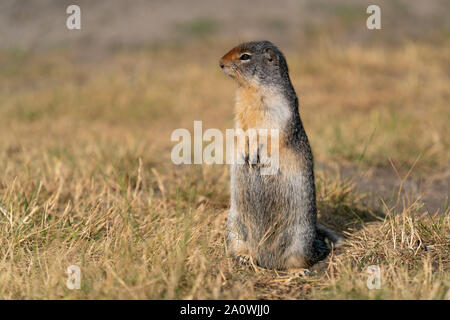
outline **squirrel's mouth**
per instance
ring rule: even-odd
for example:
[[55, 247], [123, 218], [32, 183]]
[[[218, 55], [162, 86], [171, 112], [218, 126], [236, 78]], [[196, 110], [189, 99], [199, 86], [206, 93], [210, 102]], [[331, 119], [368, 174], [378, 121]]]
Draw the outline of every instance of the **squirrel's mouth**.
[[230, 76], [231, 78], [235, 78], [235, 73], [233, 69], [228, 66], [224, 66], [222, 69], [226, 75]]
[[219, 61], [219, 65], [222, 69], [225, 74], [233, 78], [235, 78], [236, 71], [233, 69], [235, 69], [232, 64], [231, 65], [228, 61], [224, 61], [223, 58]]
[[225, 74], [234, 79], [238, 78], [237, 77], [237, 73], [238, 73], [234, 65], [227, 63], [222, 63], [222, 60], [220, 63], [220, 66]]

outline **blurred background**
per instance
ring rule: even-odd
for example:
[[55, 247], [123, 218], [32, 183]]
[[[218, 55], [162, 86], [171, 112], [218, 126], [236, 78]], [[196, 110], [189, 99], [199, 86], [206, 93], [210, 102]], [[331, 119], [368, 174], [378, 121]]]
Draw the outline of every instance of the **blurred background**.
[[[224, 37], [235, 41], [253, 39], [271, 39], [284, 48], [305, 45], [322, 34], [341, 44], [397, 44], [401, 41], [412, 41], [423, 39], [438, 41], [449, 32], [448, 16], [449, 4], [445, 0], [415, 1], [400, 0], [388, 1], [340, 0], [336, 1], [314, 0], [285, 0], [280, 3], [266, 0], [256, 1], [245, 1], [231, 0], [226, 2], [202, 0], [181, 1], [167, 0], [135, 0], [128, 2], [118, 0], [78, 1], [54, 0], [30, 1], [24, 2], [11, 0], [6, 0], [1, 3], [0, 24], [1, 35], [0, 44], [1, 48], [24, 49], [68, 48], [92, 51], [107, 49], [149, 47], [165, 43], [190, 41], [194, 38], [209, 36], [216, 38]], [[365, 28], [366, 9], [371, 3], [381, 6], [383, 31], [371, 32]], [[71, 4], [78, 4], [82, 10], [82, 27], [81, 31], [71, 32], [65, 28], [66, 8]]]
[[[450, 185], [450, 60], [450, 0], [400, 0], [378, 1], [334, 0], [238, 1], [192, 0], [188, 1], [136, 0], [131, 1], [1, 0], [0, 5], [0, 209], [1, 296], [18, 298], [137, 298], [303, 297], [297, 286], [273, 288], [271, 274], [262, 283], [253, 273], [241, 275], [224, 256], [223, 231], [229, 199], [229, 179], [227, 165], [175, 166], [170, 159], [172, 130], [185, 127], [192, 132], [194, 120], [203, 120], [203, 128], [233, 128], [234, 83], [217, 67], [219, 58], [240, 42], [265, 39], [274, 42], [285, 53], [300, 103], [300, 113], [315, 155], [319, 216], [331, 217], [328, 224], [342, 231], [359, 224], [363, 216], [371, 222], [378, 212], [447, 213]], [[62, 271], [77, 261], [83, 266], [83, 290], [67, 292]], [[371, 3], [381, 6], [381, 30], [366, 29], [367, 8]], [[67, 7], [73, 3], [81, 7], [81, 30], [66, 29]], [[360, 296], [354, 294], [353, 283], [342, 296], [366, 297], [375, 294], [366, 290], [365, 278], [360, 281]], [[411, 290], [406, 286], [404, 291], [386, 296], [411, 298]], [[375, 230], [373, 241], [378, 246], [380, 232]], [[220, 273], [236, 282], [221, 282]], [[417, 296], [436, 289], [417, 290]], [[375, 260], [371, 253], [363, 262]], [[253, 278], [256, 284], [245, 284]]]

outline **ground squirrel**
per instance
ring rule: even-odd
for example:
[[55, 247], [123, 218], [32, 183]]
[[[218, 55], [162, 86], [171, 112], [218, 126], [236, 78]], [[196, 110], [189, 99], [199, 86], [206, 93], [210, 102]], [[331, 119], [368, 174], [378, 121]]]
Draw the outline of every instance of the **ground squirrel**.
[[243, 164], [232, 164], [231, 169], [231, 201], [227, 224], [227, 240], [229, 252], [240, 259], [251, 259], [259, 266], [270, 269], [287, 270], [306, 268], [327, 256], [329, 248], [324, 238], [328, 238], [332, 243], [336, 243], [341, 239], [335, 233], [316, 222], [316, 200], [312, 152], [298, 110], [298, 99], [291, 83], [285, 58], [278, 48], [269, 41], [246, 42], [232, 49], [220, 59], [220, 66], [224, 72], [238, 82], [235, 110], [236, 114], [235, 127], [244, 131], [251, 129], [279, 129], [279, 164], [278, 171], [272, 175], [262, 175], [258, 167], [247, 162]]

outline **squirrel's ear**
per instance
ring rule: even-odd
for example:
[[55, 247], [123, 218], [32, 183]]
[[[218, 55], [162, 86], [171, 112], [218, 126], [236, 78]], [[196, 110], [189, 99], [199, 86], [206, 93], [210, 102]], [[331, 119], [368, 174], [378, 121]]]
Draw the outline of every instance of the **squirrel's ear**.
[[273, 49], [269, 47], [264, 50], [264, 56], [266, 61], [270, 64], [276, 64], [277, 62], [278, 55], [276, 53]]

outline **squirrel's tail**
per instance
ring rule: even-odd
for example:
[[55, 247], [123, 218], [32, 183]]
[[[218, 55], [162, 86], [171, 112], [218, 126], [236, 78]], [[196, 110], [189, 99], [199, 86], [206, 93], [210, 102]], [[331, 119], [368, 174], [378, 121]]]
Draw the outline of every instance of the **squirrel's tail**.
[[338, 234], [334, 231], [323, 225], [318, 223], [316, 226], [317, 231], [319, 235], [319, 237], [327, 238], [334, 248], [338, 248], [342, 245], [344, 241], [344, 237]]

